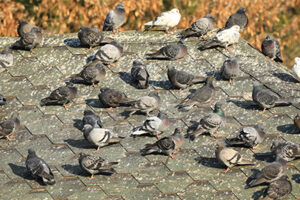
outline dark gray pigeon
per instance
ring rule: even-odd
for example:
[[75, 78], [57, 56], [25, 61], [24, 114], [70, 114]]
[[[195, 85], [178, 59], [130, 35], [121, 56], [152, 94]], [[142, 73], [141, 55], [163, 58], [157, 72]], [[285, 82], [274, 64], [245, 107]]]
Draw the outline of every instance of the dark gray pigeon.
[[63, 105], [67, 110], [67, 106], [66, 104], [68, 103], [77, 96], [77, 88], [72, 85], [74, 84], [68, 84], [68, 85], [60, 87], [51, 92], [51, 94], [47, 97], [41, 100], [41, 106], [48, 105]]
[[236, 58], [234, 57], [228, 58], [230, 59], [225, 60], [223, 64], [220, 72], [222, 77], [227, 80], [229, 80], [230, 85], [233, 81], [233, 79], [237, 77], [240, 73], [240, 67], [238, 63]]
[[206, 81], [205, 85], [195, 91], [196, 92], [192, 94], [187, 96], [180, 104], [176, 106], [181, 111], [187, 111], [191, 109], [194, 105], [203, 105], [201, 104], [212, 102], [212, 98], [214, 97], [216, 90], [215, 92], [215, 88], [213, 84], [214, 77], [210, 76], [209, 75], [206, 79]]
[[116, 172], [113, 168], [113, 166], [118, 164], [118, 162], [109, 162], [105, 160], [99, 156], [95, 156], [82, 153], [78, 154], [80, 155], [79, 160], [78, 159], [81, 169], [90, 174], [91, 174], [91, 177], [88, 179], [93, 179], [95, 174], [100, 173], [107, 173], [111, 174]]
[[297, 130], [300, 130], [300, 113], [299, 113], [295, 116], [294, 121], [295, 126], [299, 129]]
[[94, 28], [90, 28], [85, 26], [81, 26], [79, 31], [78, 33], [78, 37], [82, 45], [87, 46], [89, 46], [91, 48], [97, 46], [99, 46], [104, 37], [102, 32], [98, 29]]
[[23, 20], [19, 20], [19, 24], [17, 30], [18, 34], [20, 37], [24, 37], [24, 35], [32, 31], [33, 28], [38, 28], [37, 26], [27, 23], [27, 21]]
[[203, 117], [200, 121], [198, 126], [190, 135], [190, 139], [193, 140], [204, 133], [209, 133], [211, 137], [216, 137], [215, 134], [221, 125], [224, 123], [225, 119], [225, 114], [222, 108], [222, 104], [218, 102], [215, 105], [214, 111], [211, 113]]
[[12, 136], [12, 135], [20, 126], [19, 114], [17, 113], [13, 113], [10, 118], [0, 122], [0, 140], [1, 138], [5, 138], [9, 141], [14, 140], [12, 139], [16, 136]]
[[265, 139], [266, 135], [261, 125], [257, 125], [255, 126], [251, 126], [243, 127], [239, 134], [236, 138], [229, 139], [227, 142], [230, 146], [241, 145], [246, 146], [244, 147], [249, 147], [254, 149], [258, 144], [262, 143]]
[[148, 60], [149, 59], [155, 59], [174, 60], [178, 60], [182, 58], [186, 55], [187, 55], [187, 47], [181, 39], [177, 44], [173, 44], [167, 45], [163, 47], [157, 51], [153, 53], [146, 54]]
[[94, 113], [93, 111], [89, 110], [85, 110], [84, 112], [84, 116], [82, 120], [82, 126], [84, 126], [86, 124], [90, 124], [92, 127], [103, 128], [103, 125], [101, 120], [99, 116]]
[[76, 80], [80, 80], [84, 81], [84, 83], [91, 85], [94, 87], [98, 87], [97, 85], [99, 82], [104, 80], [106, 73], [105, 66], [100, 61], [96, 60], [94, 60], [85, 65], [82, 71], [78, 74], [71, 76], [71, 79]]
[[103, 46], [97, 51], [95, 55], [95, 59], [100, 61], [104, 64], [111, 64], [119, 60], [120, 58], [123, 54], [123, 48], [121, 44], [117, 41], [112, 41], [112, 42]]
[[268, 188], [265, 189], [263, 196], [264, 197], [260, 199], [267, 200], [276, 200], [285, 199], [292, 191], [292, 185], [288, 178], [288, 176], [282, 176], [281, 178], [277, 180], [270, 183], [268, 187]]
[[222, 172], [226, 173], [233, 167], [239, 165], [254, 165], [253, 161], [247, 160], [243, 158], [241, 154], [237, 151], [231, 148], [226, 147], [223, 141], [222, 142], [218, 142], [217, 147], [215, 151], [216, 158], [225, 165], [227, 166], [227, 169], [226, 169]]
[[167, 66], [168, 71], [167, 73], [169, 81], [170, 81], [173, 86], [177, 89], [184, 89], [191, 85], [199, 83], [204, 82], [206, 81], [206, 77], [203, 77], [191, 74], [184, 71], [180, 71], [175, 69], [175, 68], [170, 65]]
[[4, 68], [9, 67], [13, 65], [14, 58], [12, 53], [11, 50], [5, 49], [2, 52], [1, 50], [0, 57], [0, 66]]
[[134, 62], [133, 60], [133, 65], [131, 69], [131, 75], [132, 81], [136, 84], [139, 89], [145, 89], [149, 87], [149, 74], [146, 65], [144, 65], [141, 61], [137, 60], [135, 60]]
[[241, 30], [245, 28], [248, 24], [248, 18], [246, 14], [245, 8], [239, 8], [237, 12], [231, 15], [228, 19], [225, 25], [225, 29], [231, 28], [233, 25], [237, 25], [239, 26]]
[[144, 149], [141, 150], [141, 154], [144, 156], [153, 153], [159, 153], [164, 154], [172, 158], [175, 158], [175, 155], [173, 155], [178, 153], [178, 151], [177, 150], [182, 146], [184, 142], [184, 138], [182, 134], [182, 131], [178, 128], [177, 127], [174, 131], [174, 133], [170, 136], [159, 139], [159, 140], [152, 144], [146, 144]]
[[26, 165], [27, 171], [31, 174], [33, 178], [38, 179], [36, 178], [41, 178], [44, 184], [49, 185], [54, 185], [55, 183], [54, 175], [53, 174], [50, 168], [46, 162], [41, 158], [38, 157], [33, 149], [28, 149], [28, 155], [26, 161]]
[[0, 95], [0, 106], [7, 104], [6, 103], [6, 99], [1, 93]]
[[101, 88], [100, 91], [101, 93], [98, 95], [99, 99], [104, 106], [111, 107], [128, 106], [137, 101], [134, 99], [128, 98], [125, 93], [121, 92], [117, 90], [104, 87], [105, 88]]
[[248, 184], [251, 187], [259, 185], [263, 183], [270, 183], [279, 179], [285, 174], [287, 169], [286, 165], [286, 161], [280, 158], [276, 160], [276, 161], [269, 164], [262, 169], [259, 175]]
[[27, 33], [24, 34], [19, 40], [15, 42], [12, 46], [13, 49], [23, 49], [33, 51], [31, 50], [37, 47], [42, 45], [43, 37], [43, 35], [41, 29], [37, 28], [38, 27], [33, 27], [31, 31]]
[[202, 18], [198, 19], [198, 20], [191, 24], [191, 26], [180, 33], [181, 38], [184, 39], [188, 37], [195, 36], [202, 36], [206, 34], [208, 32], [214, 29], [216, 24], [216, 21], [212, 15], [208, 14]]
[[262, 52], [264, 55], [268, 57], [277, 62], [283, 62], [281, 55], [280, 47], [279, 43], [273, 36], [269, 35], [263, 40], [261, 47], [262, 51]]
[[300, 145], [289, 141], [273, 141], [270, 149], [273, 154], [276, 155], [277, 160], [279, 158], [285, 159], [283, 160], [287, 161], [291, 161], [295, 159], [297, 156], [299, 159], [300, 155]]
[[114, 34], [120, 26], [121, 27], [124, 24], [126, 20], [126, 16], [124, 4], [123, 3], [119, 3], [115, 8], [115, 9], [110, 11], [107, 15], [104, 22], [103, 31], [113, 31]]
[[253, 86], [252, 95], [252, 97], [253, 101], [263, 109], [262, 113], [267, 109], [277, 106], [279, 106], [290, 105], [299, 101], [300, 101], [299, 99], [291, 97], [287, 98], [282, 98], [278, 95], [270, 90], [263, 88], [262, 85], [257, 82], [255, 82]]

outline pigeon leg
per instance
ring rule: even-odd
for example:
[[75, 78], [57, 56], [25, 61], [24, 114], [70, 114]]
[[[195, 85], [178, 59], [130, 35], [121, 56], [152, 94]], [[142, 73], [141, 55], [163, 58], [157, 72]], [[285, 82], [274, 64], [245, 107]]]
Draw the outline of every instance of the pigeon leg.
[[92, 85], [94, 88], [98, 88], [100, 86], [96, 85], [98, 84], [92, 83]]
[[70, 109], [68, 108], [70, 107], [65, 104], [63, 104], [63, 106], [66, 110]]
[[230, 168], [228, 167], [227, 169], [223, 170], [223, 173], [228, 173], [226, 172], [230, 171]]
[[173, 159], [176, 158], [176, 157], [177, 156], [173, 155], [168, 156]]
[[166, 28], [165, 31], [166, 34], [170, 34], [170, 31], [169, 33], [168, 28]]
[[233, 80], [231, 79], [229, 79], [229, 84], [232, 85], [233, 84]]
[[109, 111], [113, 110], [113, 108], [111, 107], [108, 108], [105, 109]]
[[212, 98], [209, 102], [209, 103], [213, 103], [214, 101]]
[[98, 152], [100, 148], [100, 147], [99, 145], [95, 151], [94, 149], [94, 153]]
[[217, 130], [209, 135], [212, 137], [217, 138], [216, 134], [217, 132]]
[[261, 112], [260, 110], [260, 114], [264, 114], [264, 113], [266, 109], [264, 108]]
[[174, 151], [173, 154], [178, 154], [180, 152], [178, 151]]
[[7, 136], [7, 140], [9, 141], [13, 141], [15, 137], [16, 136], [11, 135], [9, 136]]
[[156, 138], [159, 139], [162, 137], [160, 135], [156, 135]]
[[90, 180], [92, 180], [94, 177], [92, 173], [91, 177], [87, 178]]
[[252, 148], [253, 150], [257, 150], [259, 148], [257, 146], [253, 146]]

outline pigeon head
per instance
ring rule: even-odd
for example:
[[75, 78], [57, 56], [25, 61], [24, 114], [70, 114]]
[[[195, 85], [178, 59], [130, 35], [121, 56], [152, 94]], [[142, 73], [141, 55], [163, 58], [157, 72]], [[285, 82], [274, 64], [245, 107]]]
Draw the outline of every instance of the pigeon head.
[[79, 159], [81, 159], [83, 157], [87, 155], [88, 154], [82, 153], [84, 152], [80, 152], [79, 155]]
[[236, 58], [234, 57], [232, 57], [227, 60], [228, 64], [228, 67], [231, 68], [239, 68], [239, 66]]
[[259, 124], [255, 125], [255, 128], [259, 130], [263, 131], [264, 129], [262, 125], [263, 124]]
[[14, 121], [16, 124], [16, 125], [20, 125], [19, 114], [16, 112], [15, 112], [11, 115], [10, 119]]
[[224, 111], [222, 109], [222, 105], [224, 105], [220, 102], [217, 102], [215, 105], [214, 109], [214, 113], [218, 114], [220, 116], [224, 116]]
[[158, 97], [159, 96], [157, 91], [151, 91], [148, 95], [148, 96], [153, 97]]
[[286, 165], [287, 161], [284, 159], [278, 156], [276, 157], [276, 161], [282, 164], [282, 165]]
[[37, 33], [41, 33], [41, 29], [37, 27], [33, 27], [31, 30], [31, 32]]
[[237, 12], [237, 13], [242, 14], [246, 12], [245, 8], [239, 8]]
[[177, 137], [182, 137], [183, 136], [183, 132], [181, 128], [177, 127], [178, 128], [175, 128], [173, 135]]
[[299, 65], [300, 63], [300, 57], [296, 57], [295, 60], [294, 58], [295, 64]]
[[19, 25], [24, 24], [29, 24], [24, 20], [20, 20], [18, 21]]
[[216, 23], [216, 21], [214, 17], [210, 14], [208, 14], [203, 17], [209, 19], [213, 22]]
[[117, 41], [116, 42], [115, 40], [110, 43], [110, 44], [116, 47], [122, 52], [123, 52], [123, 48], [121, 44]]
[[274, 141], [273, 141], [270, 148], [271, 151], [274, 155], [276, 153], [276, 149], [280, 142], [281, 141], [276, 141], [278, 140]]
[[6, 100], [3, 95], [0, 94], [0, 105], [2, 105], [6, 104]]
[[167, 119], [168, 117], [166, 113], [160, 112], [159, 111], [158, 118], [163, 119]]
[[206, 84], [213, 86], [214, 77], [212, 76], [208, 76], [206, 79]]
[[226, 147], [226, 142], [222, 139], [217, 139], [217, 143], [216, 141], [217, 145], [217, 149], [222, 149]]
[[28, 149], [28, 155], [31, 156], [36, 156], [36, 152], [32, 149], [30, 149], [32, 148]]
[[111, 89], [107, 88], [108, 87], [102, 87], [104, 88], [100, 88], [100, 92], [103, 93]]
[[260, 88], [261, 86], [261, 84], [257, 81], [256, 80], [253, 84], [253, 87], [256, 88]]
[[123, 3], [119, 3], [116, 7], [116, 9], [120, 9], [124, 10], [125, 8], [124, 4]]
[[221, 102], [217, 102], [215, 105], [215, 110], [217, 110], [221, 109], [223, 104]]
[[179, 10], [176, 8], [175, 8], [170, 11], [173, 13], [179, 13]]
[[89, 110], [85, 110], [84, 112], [84, 116], [89, 115], [94, 115], [93, 111]]
[[264, 39], [267, 40], [275, 40], [273, 36], [269, 35], [266, 35], [268, 36]]
[[177, 43], [177, 44], [181, 44], [184, 45], [185, 44], [184, 40], [180, 39]]
[[138, 59], [133, 61], [133, 65], [143, 65], [143, 62], [142, 64], [141, 60]]
[[238, 32], [240, 31], [240, 26], [236, 25], [233, 25], [230, 29], [235, 31]]
[[263, 47], [267, 49], [275, 48], [274, 47], [275, 44], [274, 40], [269, 39], [265, 39], [262, 43]]
[[90, 124], [85, 124], [82, 129], [83, 133], [89, 133], [93, 128], [94, 127]]

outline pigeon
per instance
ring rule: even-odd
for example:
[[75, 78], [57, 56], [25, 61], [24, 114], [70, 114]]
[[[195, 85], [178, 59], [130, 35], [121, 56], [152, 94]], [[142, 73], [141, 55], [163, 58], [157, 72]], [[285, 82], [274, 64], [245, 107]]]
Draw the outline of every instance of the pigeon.
[[[32, 31], [33, 28], [37, 28], [40, 29], [36, 26], [31, 24], [29, 24], [24, 20], [19, 20], [19, 25], [17, 29], [18, 34], [20, 37], [24, 37], [24, 35]], [[41, 28], [40, 30], [42, 31]]]
[[47, 97], [41, 100], [41, 106], [48, 105], [63, 105], [66, 109], [68, 108], [66, 104], [68, 103], [77, 96], [77, 88], [72, 85], [74, 84], [68, 84], [68, 85], [60, 87], [51, 92], [51, 94]]
[[82, 120], [83, 127], [85, 124], [89, 124], [93, 127], [99, 128], [103, 128], [103, 125], [101, 120], [99, 116], [94, 113], [93, 111], [89, 110], [85, 110], [84, 112], [84, 116]]
[[253, 101], [263, 109], [262, 113], [264, 113], [266, 109], [272, 108], [276, 106], [290, 105], [300, 100], [292, 97], [288, 98], [282, 98], [275, 93], [270, 90], [266, 89], [265, 89], [257, 82], [255, 82], [253, 86], [252, 95], [252, 97]]
[[118, 29], [118, 28], [122, 26], [125, 22], [126, 21], [126, 17], [125, 8], [123, 3], [119, 3], [115, 8], [115, 9], [110, 11], [107, 15], [104, 22], [103, 31], [112, 31], [114, 34]]
[[187, 96], [180, 104], [176, 106], [179, 110], [183, 111], [187, 111], [191, 109], [194, 105], [201, 105], [205, 103], [208, 103], [213, 101], [212, 99], [214, 96], [216, 92], [215, 88], [213, 84], [214, 77], [210, 76], [209, 76], [206, 78], [205, 85], [195, 91], [196, 92], [192, 94]]
[[175, 69], [175, 68], [170, 65], [167, 66], [168, 71], [167, 73], [169, 81], [170, 81], [173, 86], [177, 89], [184, 89], [191, 85], [203, 82], [207, 81], [205, 77], [198, 76], [188, 73], [184, 71], [180, 71]]
[[178, 9], [177, 8], [171, 9], [173, 10], [163, 12], [159, 15], [152, 21], [150, 21], [144, 24], [145, 28], [145, 31], [147, 31], [152, 28], [155, 27], [159, 27], [164, 29], [166, 33], [168, 33], [168, 29], [174, 27], [179, 24], [181, 18], [181, 14], [180, 14]]
[[153, 53], [146, 54], [148, 60], [149, 59], [154, 59], [173, 60], [178, 60], [182, 58], [186, 55], [187, 55], [187, 47], [181, 39], [177, 44], [173, 44], [167, 45], [163, 47], [157, 51]]
[[42, 158], [38, 157], [33, 149], [28, 149], [28, 155], [26, 161], [26, 165], [27, 171], [31, 174], [33, 178], [38, 179], [36, 178], [41, 178], [44, 184], [47, 185], [54, 185], [55, 183], [55, 181], [54, 176], [49, 166], [48, 165]]
[[118, 41], [112, 41], [112, 42], [103, 46], [97, 51], [95, 55], [95, 59], [100, 61], [104, 64], [108, 65], [113, 63], [120, 59], [120, 58], [123, 54], [123, 48], [121, 45]]
[[93, 179], [95, 174], [100, 173], [107, 173], [111, 174], [116, 172], [113, 168], [113, 166], [118, 164], [118, 162], [109, 162], [105, 160], [99, 156], [95, 156], [82, 153], [78, 154], [80, 155], [79, 159], [78, 159], [81, 169], [90, 174], [91, 174], [91, 177], [88, 179]]
[[0, 140], [1, 138], [5, 138], [9, 141], [14, 140], [12, 139], [16, 136], [12, 136], [12, 135], [20, 126], [19, 114], [15, 112], [10, 117], [10, 118], [0, 122]]
[[132, 81], [136, 84], [139, 89], [145, 89], [149, 87], [149, 74], [146, 65], [144, 65], [141, 61], [137, 60], [135, 60], [134, 62], [133, 60], [133, 65], [131, 69], [131, 75]]
[[235, 150], [231, 148], [226, 147], [224, 143], [222, 142], [218, 142], [217, 147], [215, 151], [216, 158], [225, 165], [227, 166], [227, 169], [226, 169], [222, 172], [226, 173], [233, 167], [239, 165], [253, 165], [255, 164], [251, 161], [244, 159], [240, 154], [240, 153]]
[[240, 32], [239, 34], [240, 28], [238, 25], [235, 25], [228, 29], [225, 29], [217, 33], [215, 37], [205, 43], [201, 46], [199, 47], [201, 51], [202, 50], [203, 50], [216, 47], [222, 47], [228, 49], [226, 50], [230, 50], [227, 48], [231, 45], [238, 43], [240, 36]]
[[171, 136], [164, 137], [152, 144], [146, 144], [144, 149], [141, 150], [141, 155], [145, 156], [146, 155], [153, 153], [157, 153], [164, 154], [172, 158], [173, 159], [178, 152], [177, 150], [182, 146], [184, 142], [184, 138], [182, 134], [182, 131], [178, 128], [176, 128]]
[[42, 30], [37, 27], [33, 27], [31, 31], [29, 32], [24, 34], [19, 40], [15, 42], [12, 46], [13, 49], [20, 49], [29, 50], [32, 52], [34, 48], [35, 48], [42, 45], [43, 37]]
[[262, 52], [264, 55], [270, 58], [276, 62], [283, 62], [282, 57], [281, 59], [281, 54], [279, 42], [272, 36], [270, 35], [268, 35], [263, 41], [261, 46]]
[[201, 135], [204, 133], [209, 133], [211, 137], [216, 137], [215, 134], [220, 126], [224, 123], [225, 119], [225, 115], [223, 110], [222, 109], [222, 104], [219, 102], [218, 101], [215, 105], [214, 111], [211, 113], [205, 116], [201, 119], [197, 128], [191, 133], [190, 138], [192, 140], [193, 140], [200, 135]]
[[99, 46], [104, 37], [102, 32], [98, 29], [94, 28], [90, 28], [85, 26], [81, 26], [79, 31], [78, 33], [78, 37], [82, 45], [87, 46], [89, 46], [91, 48], [97, 46]]
[[13, 65], [14, 59], [12, 52], [9, 50], [5, 49], [1, 51], [0, 56], [0, 67], [1, 65], [4, 69], [5, 68], [9, 67]]
[[214, 29], [216, 25], [216, 21], [212, 15], [208, 14], [202, 18], [198, 19], [198, 20], [191, 24], [191, 26], [180, 33], [180, 37], [183, 39], [194, 36], [198, 36], [196, 37], [202, 36], [206, 34], [210, 31]]
[[240, 73], [240, 67], [238, 63], [236, 58], [234, 57], [228, 58], [230, 59], [225, 60], [223, 64], [220, 72], [222, 77], [227, 80], [229, 80], [229, 83], [232, 84], [234, 78], [238, 76]]
[[270, 183], [267, 189], [265, 189], [263, 196], [264, 197], [260, 199], [267, 200], [274, 200], [285, 199], [292, 191], [292, 185], [290, 181], [288, 180], [288, 176], [282, 176], [281, 178], [277, 180]]
[[84, 81], [84, 83], [92, 85], [93, 87], [97, 87], [97, 85], [100, 81], [104, 80], [105, 74], [106, 76], [106, 71], [104, 65], [99, 61], [97, 60], [89, 62], [87, 65], [85, 65], [82, 71], [78, 74], [72, 76], [71, 79], [76, 80], [80, 80]]
[[295, 63], [292, 69], [292, 71], [296, 79], [300, 82], [300, 58], [298, 57], [297, 57], [294, 59]]
[[134, 104], [132, 109], [127, 111], [131, 111], [129, 115], [130, 116], [137, 112], [145, 112], [148, 117], [150, 113], [151, 112], [159, 107], [161, 101], [160, 97], [156, 91], [152, 91], [146, 96], [144, 96], [138, 99]]
[[273, 141], [271, 146], [270, 149], [273, 154], [277, 156], [276, 157], [278, 160], [279, 158], [283, 159], [288, 162], [294, 160], [297, 156], [299, 159], [300, 155], [300, 145], [289, 141]]
[[299, 131], [300, 129], [300, 113], [299, 113], [295, 116], [294, 121], [294, 123], [298, 129]]
[[237, 12], [231, 15], [228, 19], [225, 25], [225, 29], [228, 29], [235, 25], [238, 25], [240, 28], [240, 30], [244, 29], [248, 24], [248, 18], [246, 14], [245, 8], [239, 8]]
[[125, 93], [121, 92], [117, 90], [104, 87], [100, 89], [100, 92], [102, 92], [98, 95], [99, 99], [103, 105], [110, 108], [110, 107], [129, 106], [136, 101], [135, 99], [131, 99], [126, 96]]
[[256, 126], [251, 126], [243, 127], [238, 136], [235, 138], [230, 139], [227, 141], [230, 146], [238, 145], [242, 145], [246, 147], [249, 147], [255, 149], [256, 146], [261, 143], [265, 140], [266, 134], [263, 129], [261, 125], [254, 125]]
[[101, 147], [106, 146], [113, 143], [118, 143], [120, 142], [122, 138], [120, 137], [115, 133], [108, 129], [96, 127], [95, 125], [94, 127], [90, 124], [85, 124], [82, 129], [84, 137], [87, 140], [92, 144], [96, 146], [97, 146], [97, 148], [94, 152], [98, 152], [100, 148]]
[[132, 136], [134, 136], [146, 134], [154, 135], [158, 138], [160, 138], [160, 136], [158, 136], [168, 129], [170, 125], [170, 121], [168, 118], [167, 114], [160, 112], [159, 112], [158, 116], [150, 117], [147, 118], [146, 121], [144, 121], [143, 125], [135, 128], [133, 130]]
[[251, 187], [259, 185], [263, 183], [270, 183], [279, 179], [284, 175], [287, 169], [286, 165], [286, 161], [280, 158], [266, 166], [262, 169], [260, 173], [256, 178], [251, 181], [250, 181], [248, 185]]
[[7, 104], [6, 103], [6, 99], [1, 93], [0, 95], [0, 106]]

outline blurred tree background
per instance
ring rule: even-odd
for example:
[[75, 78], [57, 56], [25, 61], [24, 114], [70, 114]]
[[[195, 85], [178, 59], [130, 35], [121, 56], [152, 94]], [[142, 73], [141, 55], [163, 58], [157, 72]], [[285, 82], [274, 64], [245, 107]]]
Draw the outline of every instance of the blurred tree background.
[[291, 67], [294, 62], [294, 57], [300, 56], [300, 0], [122, 0], [124, 1], [116, 0], [0, 0], [0, 18], [2, 26], [0, 28], [0, 36], [17, 36], [16, 30], [19, 19], [24, 19], [31, 23], [48, 30], [51, 34], [58, 33], [66, 33], [77, 32], [81, 25], [102, 29], [103, 22], [107, 13], [119, 3], [123, 2], [126, 8], [127, 22], [120, 30], [142, 30], [144, 23], [152, 19], [163, 11], [169, 10], [175, 7], [180, 10], [182, 17], [180, 23], [176, 28], [187, 28], [191, 23], [209, 13], [213, 15], [217, 21], [218, 27], [223, 27], [227, 19], [232, 13], [236, 12], [238, 8], [245, 7], [249, 18], [249, 25], [242, 33], [243, 38], [247, 40], [252, 45], [260, 49], [261, 42], [269, 33], [279, 40], [285, 64]]

